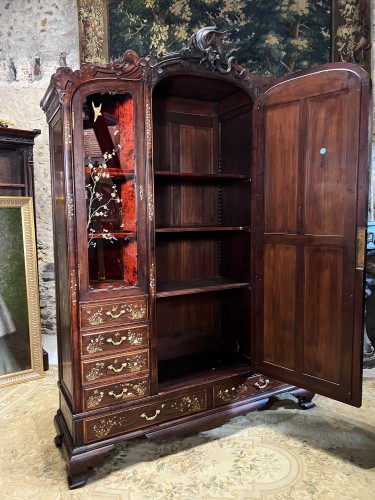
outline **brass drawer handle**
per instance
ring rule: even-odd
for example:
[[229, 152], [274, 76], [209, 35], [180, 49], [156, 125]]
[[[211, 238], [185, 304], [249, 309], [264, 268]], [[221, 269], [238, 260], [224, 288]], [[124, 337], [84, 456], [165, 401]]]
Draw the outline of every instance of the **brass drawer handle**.
[[118, 373], [122, 371], [127, 365], [127, 363], [122, 363], [121, 367], [120, 368], [116, 368], [112, 365], [110, 365], [106, 368], [109, 370], [113, 370], [116, 373]]
[[124, 396], [124, 394], [128, 393], [127, 392], [127, 390], [128, 389], [124, 388], [121, 393], [117, 394], [116, 394], [112, 391], [111, 390], [108, 394], [109, 396], [113, 396], [114, 398], [119, 399]]
[[155, 415], [154, 415], [150, 417], [149, 417], [144, 413], [141, 414], [141, 418], [145, 418], [147, 421], [151, 421], [155, 419], [160, 413], [160, 410], [156, 410]]
[[112, 319], [116, 319], [118, 318], [127, 312], [127, 311], [123, 309], [122, 308], [118, 314], [113, 314], [112, 311], [107, 311], [106, 314], [107, 315], [111, 317]]
[[118, 346], [122, 344], [122, 342], [126, 340], [128, 338], [126, 337], [121, 337], [121, 339], [117, 342], [113, 341], [112, 338], [107, 339], [107, 343], [111, 343], [115, 346]]
[[268, 385], [270, 381], [267, 379], [260, 378], [259, 381], [254, 384], [258, 389], [263, 389]]

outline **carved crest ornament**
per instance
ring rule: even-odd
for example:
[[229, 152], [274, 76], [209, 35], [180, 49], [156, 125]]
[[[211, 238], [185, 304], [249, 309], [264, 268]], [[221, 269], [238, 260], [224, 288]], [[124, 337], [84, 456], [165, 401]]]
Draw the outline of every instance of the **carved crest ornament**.
[[248, 89], [254, 99], [258, 94], [260, 89], [270, 82], [269, 78], [253, 74], [238, 64], [233, 56], [225, 57], [223, 39], [226, 32], [218, 30], [216, 26], [203, 27], [190, 37], [188, 44], [177, 52], [162, 54], [150, 54], [142, 58], [134, 50], [127, 50], [124, 54], [123, 58], [102, 66], [98, 66], [93, 63], [84, 63], [80, 69], [75, 71], [65, 66], [58, 69], [52, 77], [53, 85], [60, 94], [60, 101], [64, 102], [66, 96], [74, 92], [81, 83], [83, 77], [87, 79], [94, 78], [116, 78], [120, 77], [124, 80], [131, 81], [144, 79], [145, 73], [149, 74], [148, 83], [156, 81], [167, 68], [177, 65], [188, 72], [190, 64], [200, 63], [201, 67], [213, 73], [217, 71], [222, 74], [226, 74], [237, 80]]

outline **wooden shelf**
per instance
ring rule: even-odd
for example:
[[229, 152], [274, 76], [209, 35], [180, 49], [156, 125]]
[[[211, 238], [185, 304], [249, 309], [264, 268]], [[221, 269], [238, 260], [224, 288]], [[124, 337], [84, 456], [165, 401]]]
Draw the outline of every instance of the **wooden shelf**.
[[4, 183], [0, 183], [0, 188], [17, 189], [21, 189], [25, 188], [25, 184], [18, 184]]
[[[109, 174], [113, 179], [121, 179], [130, 180], [134, 178], [135, 177], [135, 173], [132, 169], [131, 171], [114, 168], [106, 167], [105, 172]], [[85, 166], [85, 173], [90, 176], [91, 170], [88, 166], [87, 166]], [[98, 165], [98, 168], [100, 168], [100, 165]]]
[[193, 181], [218, 182], [230, 182], [239, 181], [250, 182], [250, 178], [244, 175], [230, 174], [215, 174], [193, 173], [174, 172], [168, 171], [155, 171], [155, 177], [166, 180], [187, 181]]
[[[108, 233], [104, 233], [110, 235], [118, 239], [132, 238], [136, 237], [136, 232], [132, 231], [133, 232], [124, 232], [112, 231], [108, 230]], [[103, 238], [103, 233], [94, 233], [92, 234], [87, 234], [88, 239], [106, 239], [108, 238]]]
[[157, 284], [156, 298], [162, 298], [183, 295], [221, 291], [249, 287], [251, 283], [245, 282], [240, 282], [219, 276], [210, 278], [178, 281], [172, 281], [170, 282]]
[[196, 232], [233, 232], [237, 231], [244, 232], [250, 232], [250, 226], [194, 226], [192, 227], [166, 227], [156, 228], [155, 233], [175, 233]]

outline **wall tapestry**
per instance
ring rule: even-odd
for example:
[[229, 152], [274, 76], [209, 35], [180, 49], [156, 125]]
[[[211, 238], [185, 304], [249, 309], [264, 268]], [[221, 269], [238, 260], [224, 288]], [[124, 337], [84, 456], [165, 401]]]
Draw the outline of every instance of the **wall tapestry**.
[[278, 76], [330, 61], [356, 62], [370, 71], [370, 0], [261, 0], [164, 0], [78, 0], [81, 61], [102, 64], [121, 57], [128, 48], [135, 50], [142, 56], [148, 54], [175, 51], [186, 45], [192, 33], [204, 26], [215, 26], [226, 32], [225, 46], [228, 55], [235, 55], [237, 62], [253, 72]]
[[218, 30], [226, 31], [225, 46], [227, 53], [236, 57], [238, 63], [257, 73], [279, 75], [307, 68], [314, 64], [329, 62], [330, 49], [331, 0], [265, 0], [261, 2], [254, 0], [122, 0], [109, 3], [109, 35], [110, 57], [114, 59], [120, 57], [127, 48], [131, 47], [141, 55], [155, 53], [175, 51], [186, 45], [192, 33], [204, 26], [217, 26]]

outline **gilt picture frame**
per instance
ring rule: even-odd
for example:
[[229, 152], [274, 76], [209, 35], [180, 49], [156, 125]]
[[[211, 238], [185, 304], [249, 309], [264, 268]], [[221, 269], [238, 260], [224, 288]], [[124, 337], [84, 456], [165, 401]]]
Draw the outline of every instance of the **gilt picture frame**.
[[0, 197], [0, 387], [6, 386], [43, 377], [43, 363], [38, 281], [34, 215], [33, 202], [31, 197]]

